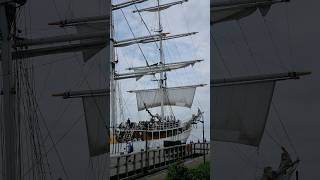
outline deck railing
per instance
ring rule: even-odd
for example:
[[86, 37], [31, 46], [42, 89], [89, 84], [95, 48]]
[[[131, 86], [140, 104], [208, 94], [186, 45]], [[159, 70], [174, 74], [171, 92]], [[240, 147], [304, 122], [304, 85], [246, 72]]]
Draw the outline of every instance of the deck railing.
[[110, 179], [130, 179], [142, 176], [146, 174], [166, 168], [169, 165], [178, 161], [192, 158], [200, 156], [204, 154], [208, 154], [210, 149], [210, 144], [205, 142], [206, 143], [195, 143], [179, 145], [174, 146], [148, 150], [147, 152], [142, 150], [143, 151], [128, 154], [120, 155], [111, 157], [110, 172], [110, 176], [111, 175]]

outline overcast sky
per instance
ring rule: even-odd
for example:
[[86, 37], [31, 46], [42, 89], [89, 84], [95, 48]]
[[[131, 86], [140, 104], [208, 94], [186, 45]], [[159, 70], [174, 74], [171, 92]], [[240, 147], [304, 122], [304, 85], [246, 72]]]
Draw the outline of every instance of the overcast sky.
[[[301, 71], [312, 71], [313, 75], [297, 80], [284, 81], [277, 83], [274, 95], [273, 101], [277, 108], [280, 118], [284, 123], [293, 144], [295, 148], [290, 146], [273, 108], [271, 109], [266, 129], [276, 140], [287, 148], [294, 158], [296, 158], [294, 151], [296, 149], [301, 162], [299, 169], [301, 179], [319, 179], [320, 177], [317, 171], [319, 168], [320, 136], [318, 132], [320, 125], [318, 121], [320, 102], [320, 97], [318, 93], [320, 89], [319, 82], [320, 78], [319, 73], [320, 64], [318, 59], [319, 55], [320, 26], [317, 19], [319, 15], [318, 7], [320, 6], [320, 2], [316, 0], [311, 0], [307, 1], [291, 1], [290, 3], [274, 5], [268, 14], [265, 18], [266, 24], [258, 11], [252, 15], [237, 22], [230, 22], [219, 24], [213, 26], [213, 33], [221, 54], [220, 56], [216, 47], [212, 47], [214, 51], [211, 53], [213, 60], [213, 68], [211, 71], [215, 77], [230, 77], [221, 61], [224, 59], [225, 63], [231, 72], [231, 76], [252, 75], [262, 73], [270, 73], [283, 72], [292, 70]], [[214, 143], [214, 179], [233, 180], [251, 179], [261, 175], [263, 166], [272, 166], [277, 169], [280, 159], [280, 155], [281, 151], [278, 145], [272, 140], [268, 136], [264, 135], [258, 152], [255, 148], [227, 143]], [[254, 63], [256, 61], [260, 69], [260, 72]]]

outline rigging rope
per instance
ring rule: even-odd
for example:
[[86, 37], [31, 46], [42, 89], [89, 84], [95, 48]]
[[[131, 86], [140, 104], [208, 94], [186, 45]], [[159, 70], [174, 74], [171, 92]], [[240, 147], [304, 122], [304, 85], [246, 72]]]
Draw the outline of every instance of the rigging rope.
[[281, 65], [283, 69], [287, 71], [289, 70], [282, 61], [282, 59], [280, 55], [279, 50], [276, 45], [274, 38], [273, 38], [271, 30], [267, 22], [267, 21], [266, 17], [263, 17], [262, 15], [264, 25], [265, 25], [267, 32], [268, 35], [272, 44], [272, 46], [274, 49], [276, 57], [279, 61], [280, 67]]
[[[292, 42], [291, 35], [291, 31], [289, 17], [289, 9], [288, 5], [286, 6], [285, 7], [285, 19], [287, 27], [287, 34], [286, 32], [287, 36], [288, 45], [289, 53], [289, 58], [293, 60], [290, 62], [294, 62], [294, 58], [295, 56], [293, 54], [293, 49], [291, 44]], [[293, 63], [292, 67], [292, 71], [294, 69], [295, 65]]]
[[212, 34], [213, 33], [209, 33], [211, 34], [211, 38], [213, 41], [216, 48], [218, 52], [218, 54], [225, 69], [229, 75], [230, 76], [232, 76], [231, 72], [229, 68], [226, 63], [225, 59], [223, 58], [222, 53], [215, 39]]
[[285, 127], [284, 123], [281, 118], [280, 114], [276, 105], [274, 101], [272, 101], [272, 106], [277, 117], [277, 119], [278, 119], [285, 134], [290, 145], [294, 151], [295, 155], [298, 156], [299, 156], [295, 147], [293, 144], [291, 139], [286, 128]]
[[[242, 33], [244, 39], [248, 48], [250, 51], [251, 56], [254, 61], [256, 66], [258, 70], [258, 72], [261, 72], [261, 70], [258, 65], [257, 61], [255, 61], [252, 50], [251, 49], [249, 45], [249, 43], [244, 33], [244, 31], [242, 27], [240, 22], [238, 20], [237, 22], [238, 24]], [[292, 143], [286, 130], [282, 121], [283, 120], [281, 120], [276, 107], [275, 106], [273, 102], [272, 101], [272, 106], [276, 113], [279, 120], [286, 135], [289, 142], [296, 154], [297, 156], [297, 153]], [[269, 35], [276, 52], [276, 54], [279, 59], [280, 64], [286, 69], [287, 69], [283, 64], [280, 58], [280, 55], [277, 53], [274, 40], [272, 36], [272, 34], [267, 24], [265, 17], [263, 17], [264, 23], [266, 25], [267, 29]], [[277, 143], [275, 144], [279, 144], [280, 143], [275, 141], [275, 139], [270, 135], [272, 134], [267, 133], [268, 137], [269, 135], [271, 139]]]
[[[42, 133], [39, 124], [38, 117], [35, 112], [36, 112], [36, 108], [33, 103], [36, 101], [36, 97], [31, 95], [35, 94], [34, 93], [35, 83], [33, 75], [34, 75], [34, 69], [27, 59], [22, 58], [13, 62], [13, 75], [15, 78], [15, 83], [17, 91], [17, 108], [18, 112], [15, 118], [17, 121], [18, 135], [18, 140], [17, 155], [20, 162], [19, 167], [20, 172], [18, 176], [21, 178], [24, 170], [24, 165], [36, 161], [40, 161], [40, 165], [33, 171], [33, 179], [46, 179], [46, 172], [51, 176], [51, 171], [47, 156], [43, 156], [44, 146], [42, 142]], [[13, 24], [14, 28], [14, 37], [16, 37], [17, 29], [17, 22], [21, 17], [21, 9], [19, 8], [15, 19]], [[25, 16], [25, 26], [25, 30], [27, 27], [27, 16]], [[29, 129], [25, 131], [22, 131], [22, 128]], [[17, 53], [18, 49], [16, 48], [13, 50]], [[27, 13], [27, 9], [25, 9], [24, 13]], [[29, 13], [30, 11], [30, 3], [29, 5]], [[31, 23], [31, 15], [29, 17]], [[45, 168], [45, 163], [47, 164]], [[27, 33], [28, 31], [24, 31]]]
[[245, 41], [245, 43], [249, 51], [250, 55], [251, 58], [257, 68], [258, 72], [261, 72], [260, 67], [259, 68], [258, 63], [255, 58], [254, 55], [253, 51], [250, 46], [247, 38], [243, 28], [240, 21], [238, 20], [236, 21], [238, 26], [239, 26], [240, 31], [244, 41]]
[[[122, 9], [120, 9], [129, 28], [131, 33], [132, 33], [133, 37], [136, 38], [136, 37], [127, 19], [127, 18], [124, 13]], [[146, 65], [149, 66], [148, 60], [147, 59], [139, 43], [137, 43], [137, 47], [138, 46], [140, 51], [142, 55], [145, 60]]]

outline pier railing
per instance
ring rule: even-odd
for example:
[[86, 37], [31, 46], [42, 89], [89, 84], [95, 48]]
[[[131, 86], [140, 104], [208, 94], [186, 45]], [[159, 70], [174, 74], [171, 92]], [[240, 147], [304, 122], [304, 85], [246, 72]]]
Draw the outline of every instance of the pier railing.
[[189, 159], [201, 156], [209, 153], [210, 144], [205, 142], [206, 143], [195, 143], [179, 145], [168, 147], [153, 149], [148, 150], [147, 152], [143, 150], [139, 152], [114, 156], [110, 158], [111, 162], [110, 167], [110, 179], [133, 179], [147, 174], [167, 168], [169, 165], [181, 160]]

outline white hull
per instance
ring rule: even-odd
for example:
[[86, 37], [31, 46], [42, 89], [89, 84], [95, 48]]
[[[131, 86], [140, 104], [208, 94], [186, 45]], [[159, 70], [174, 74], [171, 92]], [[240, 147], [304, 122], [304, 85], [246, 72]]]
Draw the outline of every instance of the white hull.
[[[148, 143], [148, 147], [149, 149], [153, 149], [164, 146], [164, 141], [180, 141], [185, 144], [188, 139], [192, 130], [192, 128], [191, 128], [187, 130], [186, 130], [180, 134], [173, 136], [170, 137], [153, 140], [149, 140]], [[125, 143], [119, 143], [117, 144], [110, 144], [110, 151], [111, 156], [114, 155], [120, 154], [121, 152], [126, 153], [127, 153], [127, 144]], [[133, 144], [134, 152], [141, 151], [141, 149], [145, 149], [146, 143], [145, 141], [133, 141]]]

